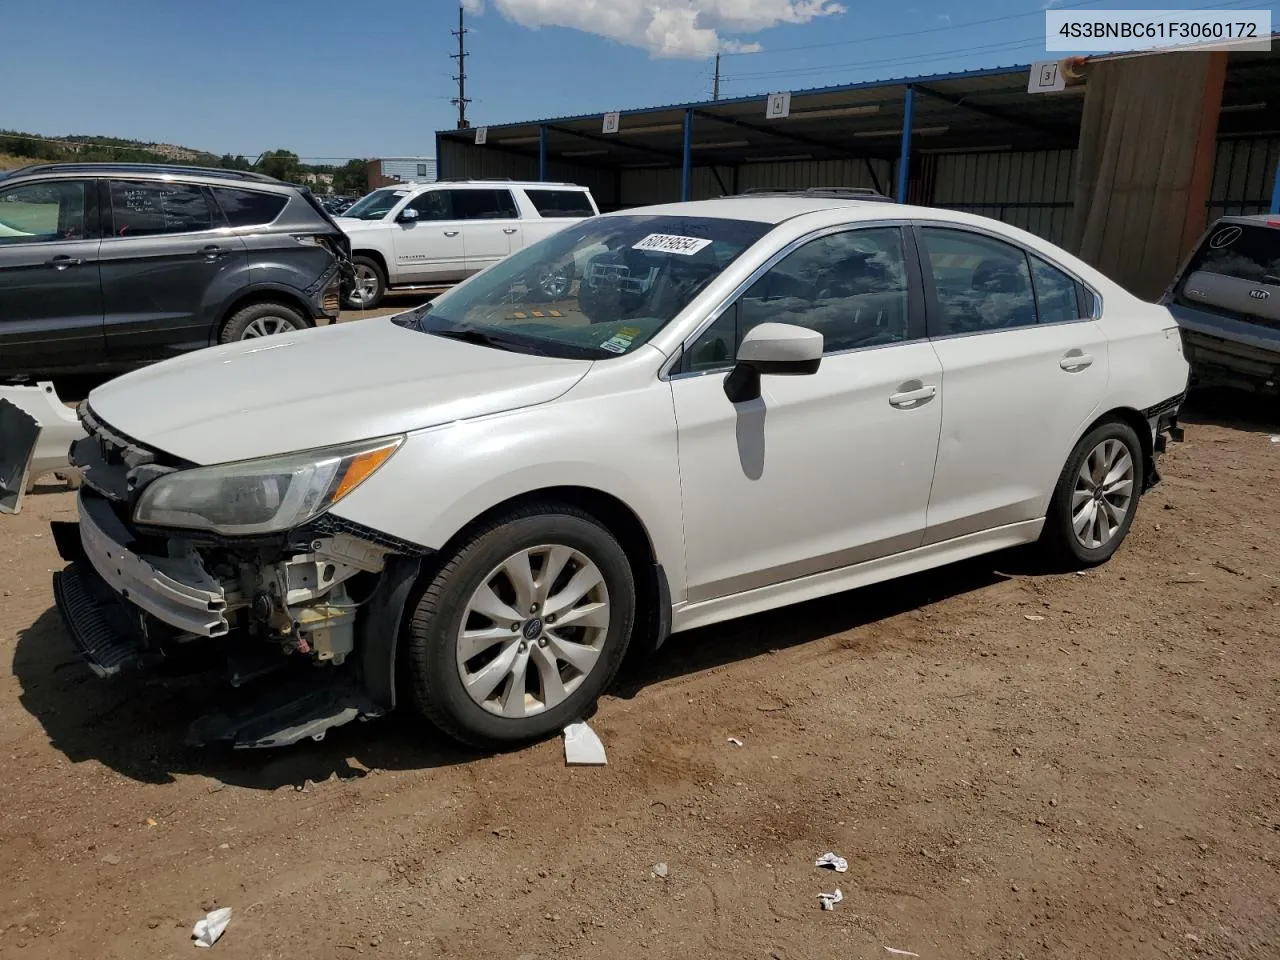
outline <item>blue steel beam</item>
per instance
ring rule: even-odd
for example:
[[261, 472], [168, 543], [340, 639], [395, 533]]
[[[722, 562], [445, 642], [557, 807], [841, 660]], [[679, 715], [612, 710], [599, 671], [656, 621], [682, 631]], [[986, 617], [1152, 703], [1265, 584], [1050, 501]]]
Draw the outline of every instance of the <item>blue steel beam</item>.
[[694, 112], [692, 108], [686, 108], [684, 116], [682, 162], [681, 199], [685, 201], [691, 200], [691, 176], [692, 142]]
[[539, 128], [538, 159], [538, 180], [544, 183], [547, 179], [547, 129], [545, 124], [541, 124]]
[[1274, 182], [1270, 208], [1270, 214], [1280, 214], [1280, 161], [1277, 165], [1275, 182]]
[[896, 200], [900, 203], [906, 203], [909, 178], [910, 150], [913, 120], [914, 90], [913, 86], [909, 85], [905, 89], [903, 126], [900, 152]]

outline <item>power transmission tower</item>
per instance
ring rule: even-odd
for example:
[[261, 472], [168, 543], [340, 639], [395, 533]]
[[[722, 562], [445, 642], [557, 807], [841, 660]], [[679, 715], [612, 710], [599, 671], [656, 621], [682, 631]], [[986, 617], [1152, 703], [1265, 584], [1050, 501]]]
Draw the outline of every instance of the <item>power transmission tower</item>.
[[458, 38], [458, 53], [450, 55], [451, 59], [455, 59], [458, 63], [458, 74], [453, 78], [458, 84], [458, 96], [451, 101], [458, 109], [457, 129], [467, 129], [470, 125], [466, 117], [467, 104], [472, 101], [465, 95], [466, 72], [465, 67], [465, 60], [468, 55], [465, 46], [465, 35], [469, 32], [465, 26], [464, 19], [464, 9], [460, 3], [459, 8], [459, 29], [450, 33]]
[[721, 56], [718, 52], [715, 57], [715, 68], [713, 84], [713, 100], [720, 100], [721, 64]]

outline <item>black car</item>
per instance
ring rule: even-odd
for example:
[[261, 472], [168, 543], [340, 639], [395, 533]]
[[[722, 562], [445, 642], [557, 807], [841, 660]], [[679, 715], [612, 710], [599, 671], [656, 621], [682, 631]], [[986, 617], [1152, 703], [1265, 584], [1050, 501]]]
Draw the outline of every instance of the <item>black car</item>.
[[319, 319], [337, 317], [350, 246], [343, 232], [310, 191], [255, 173], [193, 167], [99, 163], [67, 163], [30, 166], [0, 174], [0, 377], [124, 370], [206, 346], [309, 327]]

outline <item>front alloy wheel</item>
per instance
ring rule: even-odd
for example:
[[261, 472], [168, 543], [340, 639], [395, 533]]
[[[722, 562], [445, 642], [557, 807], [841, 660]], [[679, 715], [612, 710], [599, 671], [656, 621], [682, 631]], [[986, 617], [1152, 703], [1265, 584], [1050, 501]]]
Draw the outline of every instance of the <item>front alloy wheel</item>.
[[549, 502], [520, 506], [477, 528], [429, 575], [410, 618], [403, 645], [408, 690], [417, 709], [444, 732], [463, 742], [485, 747], [508, 746], [540, 739], [585, 716], [616, 674], [628, 646], [635, 616], [636, 590], [630, 562], [616, 538], [593, 517], [571, 505]]

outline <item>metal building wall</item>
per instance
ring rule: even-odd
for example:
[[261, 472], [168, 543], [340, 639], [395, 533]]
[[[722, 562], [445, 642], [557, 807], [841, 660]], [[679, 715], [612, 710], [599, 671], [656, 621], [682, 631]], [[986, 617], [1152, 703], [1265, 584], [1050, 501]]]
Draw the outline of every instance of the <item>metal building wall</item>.
[[[739, 189], [795, 189], [813, 186], [835, 186], [877, 188], [868, 170], [867, 163], [859, 158], [827, 161], [785, 161], [745, 164], [739, 168]], [[870, 160], [882, 193], [892, 192], [892, 163], [882, 160]]]
[[1056, 244], [1064, 245], [1072, 214], [1074, 150], [933, 155], [936, 169], [931, 202], [933, 206], [962, 210], [1000, 220], [1029, 231]]
[[1220, 141], [1217, 145], [1216, 159], [1208, 209], [1209, 220], [1224, 215], [1268, 213], [1280, 157], [1280, 138], [1254, 138]]
[[[436, 180], [436, 162], [434, 158], [401, 158], [380, 160], [382, 177], [389, 180], [397, 179], [406, 181], [430, 182]], [[424, 172], [419, 173], [420, 166]]]
[[[438, 169], [442, 178], [459, 179], [481, 179], [504, 178], [515, 180], [538, 180], [538, 163], [536, 158], [517, 155], [467, 143], [441, 138], [439, 145]], [[600, 209], [611, 209], [617, 205], [617, 178], [612, 171], [570, 164], [550, 158], [547, 165], [547, 178], [552, 181], [569, 182], [590, 187]]]
[[[621, 171], [621, 187], [620, 206], [624, 208], [680, 201], [682, 174], [679, 168], [632, 168]], [[709, 168], [696, 167], [692, 170], [691, 189], [692, 199], [697, 200], [718, 197], [724, 193]], [[730, 189], [732, 172], [731, 167], [720, 167], [720, 175]]]

